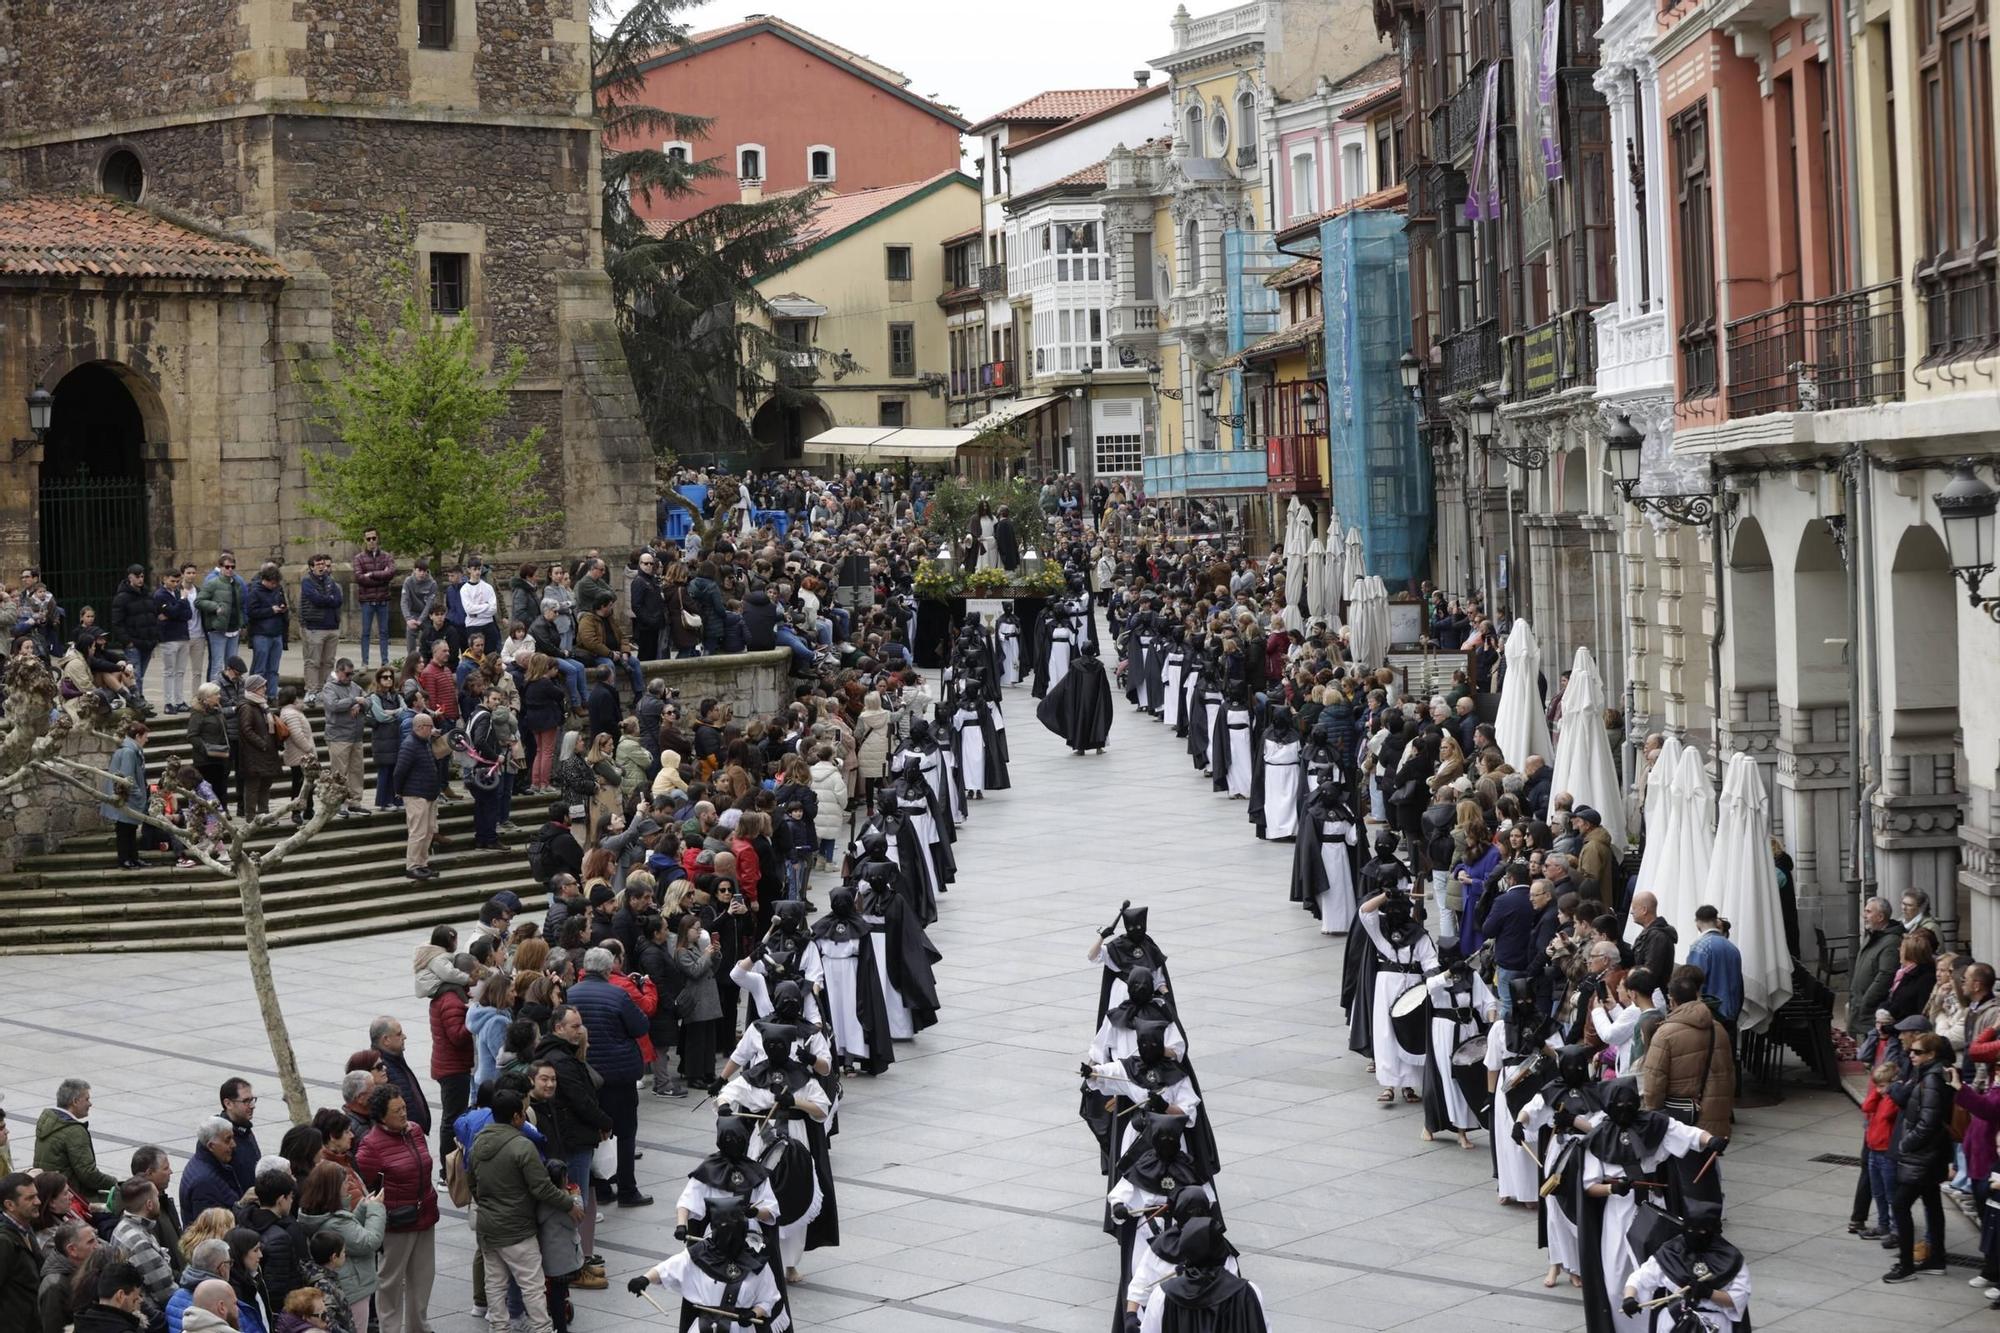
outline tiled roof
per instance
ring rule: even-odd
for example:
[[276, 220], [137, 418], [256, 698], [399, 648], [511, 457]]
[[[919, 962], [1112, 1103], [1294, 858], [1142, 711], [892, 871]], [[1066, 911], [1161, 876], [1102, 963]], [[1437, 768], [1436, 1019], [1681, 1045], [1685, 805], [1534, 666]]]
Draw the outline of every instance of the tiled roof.
[[910, 81], [906, 75], [841, 46], [787, 20], [768, 15], [753, 15], [740, 22], [689, 35], [686, 45], [697, 47], [748, 29], [767, 26], [784, 30], [809, 41], [844, 60], [865, 69], [876, 76], [907, 87]]
[[954, 169], [930, 178], [896, 185], [825, 196], [817, 204], [812, 222], [800, 233], [800, 242], [810, 244], [846, 229], [926, 188], [941, 179], [958, 174]]
[[982, 228], [975, 226], [959, 233], [945, 238], [939, 243], [943, 246], [949, 246], [982, 236]]
[[1104, 184], [1106, 179], [1106, 169], [1104, 161], [1099, 161], [1051, 182], [1051, 186], [1061, 186], [1095, 184], [1100, 185]]
[[1321, 262], [1318, 258], [1306, 257], [1267, 277], [1262, 284], [1278, 291], [1317, 279], [1321, 272]]
[[253, 246], [183, 226], [143, 208], [104, 196], [0, 197], [0, 274], [33, 277], [91, 277], [281, 281], [288, 275], [276, 259]]
[[1314, 315], [1295, 322], [1280, 331], [1266, 336], [1216, 365], [1217, 370], [1232, 369], [1252, 361], [1306, 346], [1314, 334], [1324, 328], [1324, 316]]
[[1400, 79], [1400, 58], [1396, 53], [1390, 52], [1379, 57], [1333, 84], [1334, 92], [1350, 91]]
[[1046, 91], [986, 118], [986, 122], [1034, 120], [1039, 121], [1064, 121], [1093, 113], [1148, 91], [1134, 86], [1112, 88], [1054, 90]]

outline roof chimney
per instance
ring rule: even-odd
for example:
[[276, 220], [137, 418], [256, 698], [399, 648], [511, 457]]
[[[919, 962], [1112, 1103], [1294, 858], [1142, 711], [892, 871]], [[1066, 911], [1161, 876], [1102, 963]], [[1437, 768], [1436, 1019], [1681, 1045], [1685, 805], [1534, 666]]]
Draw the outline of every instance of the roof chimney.
[[1143, 68], [1133, 71], [1133, 77], [1138, 88], [1145, 88], [1150, 84], [1151, 70]]

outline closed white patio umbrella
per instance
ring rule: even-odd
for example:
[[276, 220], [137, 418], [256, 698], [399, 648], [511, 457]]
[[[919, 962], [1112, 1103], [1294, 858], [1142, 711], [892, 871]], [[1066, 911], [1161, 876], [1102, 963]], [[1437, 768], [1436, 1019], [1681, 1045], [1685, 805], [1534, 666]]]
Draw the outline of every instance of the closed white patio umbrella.
[[1792, 964], [1786, 938], [1770, 841], [1771, 833], [1769, 802], [1756, 761], [1743, 753], [1730, 756], [1724, 780], [1710, 872], [1701, 901], [1714, 905], [1731, 926], [1730, 939], [1742, 956], [1743, 1003], [1740, 1013], [1741, 1031], [1761, 1031], [1792, 995]]
[[1505, 644], [1506, 667], [1495, 725], [1495, 739], [1506, 762], [1519, 772], [1530, 755], [1539, 755], [1552, 762], [1555, 754], [1539, 692], [1540, 651], [1527, 618], [1517, 618]]
[[1577, 647], [1569, 682], [1562, 698], [1563, 727], [1554, 755], [1551, 794], [1567, 792], [1575, 799], [1572, 807], [1587, 805], [1599, 811], [1615, 852], [1622, 856], [1626, 845], [1624, 800], [1604, 723], [1604, 710], [1608, 703], [1605, 687], [1588, 647]]
[[1676, 960], [1683, 962], [1694, 937], [1693, 914], [1708, 883], [1715, 844], [1715, 799], [1700, 753], [1691, 745], [1682, 745], [1670, 784], [1669, 799], [1676, 810], [1672, 820], [1672, 846], [1667, 849], [1668, 863], [1652, 887], [1661, 916], [1675, 926], [1680, 938], [1676, 948]]

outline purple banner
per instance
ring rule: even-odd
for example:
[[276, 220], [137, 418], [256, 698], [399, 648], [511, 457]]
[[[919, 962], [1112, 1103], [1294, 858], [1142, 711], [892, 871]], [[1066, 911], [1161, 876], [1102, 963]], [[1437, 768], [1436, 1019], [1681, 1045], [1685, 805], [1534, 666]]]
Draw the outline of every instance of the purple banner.
[[1465, 220], [1474, 222], [1497, 220], [1499, 213], [1499, 197], [1497, 175], [1497, 147], [1494, 143], [1499, 71], [1499, 62], [1488, 63], [1481, 101], [1474, 156], [1468, 176], [1468, 192], [1464, 210]]
[[1549, 0], [1544, 14], [1537, 87], [1537, 115], [1540, 145], [1545, 179], [1552, 182], [1563, 178], [1563, 165], [1555, 105], [1559, 41], [1562, 13], [1562, 0]]

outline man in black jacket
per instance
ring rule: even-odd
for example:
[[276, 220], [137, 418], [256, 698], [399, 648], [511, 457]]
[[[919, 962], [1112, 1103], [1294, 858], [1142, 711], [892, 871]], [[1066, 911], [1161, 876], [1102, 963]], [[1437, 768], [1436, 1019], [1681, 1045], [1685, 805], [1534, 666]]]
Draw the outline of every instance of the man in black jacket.
[[159, 613], [145, 584], [144, 566], [135, 564], [129, 566], [124, 580], [113, 597], [110, 613], [111, 630], [119, 641], [130, 649], [130, 656], [139, 685], [143, 689], [148, 664], [160, 640]]
[[671, 654], [662, 651], [661, 638], [666, 626], [666, 604], [658, 580], [658, 562], [650, 550], [638, 552], [635, 558], [636, 568], [630, 581], [629, 602], [633, 625], [633, 649], [640, 660], [655, 660]]
[[271, 1306], [281, 1308], [290, 1292], [305, 1283], [299, 1266], [306, 1256], [291, 1219], [297, 1191], [295, 1179], [285, 1170], [271, 1169], [257, 1175], [255, 1186], [255, 1204], [243, 1215], [244, 1224], [262, 1236], [262, 1265], [260, 1271]]
[[776, 630], [781, 614], [766, 588], [760, 585], [752, 589], [744, 599], [742, 609], [746, 648], [750, 651], [766, 651], [777, 647]]
[[390, 1082], [403, 1093], [409, 1122], [418, 1126], [427, 1137], [432, 1127], [432, 1112], [421, 1084], [405, 1059], [407, 1038], [399, 1021], [386, 1015], [375, 1018], [369, 1026], [370, 1047], [380, 1056]]
[[1659, 917], [1656, 896], [1647, 890], [1634, 895], [1631, 905], [1631, 920], [1643, 928], [1632, 943], [1635, 966], [1647, 968], [1655, 978], [1669, 976], [1673, 972], [1678, 935], [1672, 924]]

